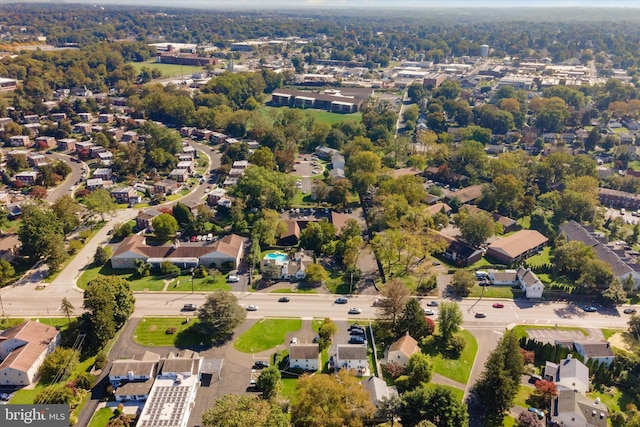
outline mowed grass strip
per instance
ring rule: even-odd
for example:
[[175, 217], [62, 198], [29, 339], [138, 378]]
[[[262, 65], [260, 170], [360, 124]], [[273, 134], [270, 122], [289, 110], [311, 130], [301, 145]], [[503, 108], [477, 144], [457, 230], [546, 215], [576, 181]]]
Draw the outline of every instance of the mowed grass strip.
[[458, 359], [448, 359], [439, 353], [431, 354], [433, 362], [433, 372], [434, 372], [463, 384], [467, 384], [474, 362], [478, 348], [478, 344], [474, 336], [469, 331], [463, 330], [457, 334], [462, 336], [466, 342], [465, 348]]
[[[190, 318], [190, 322], [186, 324], [185, 317], [155, 318], [143, 318], [136, 327], [133, 338], [138, 344], [146, 346], [174, 346], [178, 345], [178, 336], [185, 336], [182, 332], [194, 326], [198, 321], [197, 317], [194, 313]], [[176, 332], [173, 334], [166, 333], [169, 328], [175, 328]]]
[[284, 343], [285, 339], [287, 333], [296, 331], [301, 329], [303, 320], [299, 319], [263, 319], [251, 327], [240, 336], [234, 343], [234, 348], [239, 351], [246, 353], [256, 353], [273, 348]]
[[109, 421], [114, 415], [112, 408], [105, 407], [98, 410], [92, 417], [88, 427], [106, 427]]

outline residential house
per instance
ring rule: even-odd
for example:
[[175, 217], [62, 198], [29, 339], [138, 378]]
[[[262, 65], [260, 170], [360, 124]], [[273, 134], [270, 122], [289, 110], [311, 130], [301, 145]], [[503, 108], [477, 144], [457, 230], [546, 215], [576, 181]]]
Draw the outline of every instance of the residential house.
[[14, 147], [25, 147], [29, 148], [29, 147], [33, 146], [33, 142], [31, 140], [29, 136], [23, 135], [14, 135], [16, 136], [11, 136], [9, 139], [9, 144]]
[[338, 344], [337, 347], [336, 361], [335, 365], [337, 369], [349, 369], [354, 370], [357, 376], [369, 376], [369, 369], [367, 347], [366, 345], [356, 344]]
[[139, 137], [138, 133], [133, 131], [132, 131], [123, 132], [121, 139], [121, 142], [125, 143], [134, 142], [138, 141]]
[[228, 264], [233, 268], [237, 268], [243, 255], [244, 241], [242, 237], [234, 234], [230, 234], [213, 242], [188, 242], [182, 243], [177, 241], [170, 245], [154, 246], [147, 245], [144, 236], [134, 235], [125, 238], [112, 257], [111, 262], [113, 269], [129, 269], [134, 268], [135, 260], [140, 259], [158, 268], [163, 262], [170, 262], [183, 269], [193, 268], [199, 265], [212, 266], [219, 268], [224, 264]]
[[58, 149], [62, 151], [75, 151], [76, 147], [75, 143], [76, 144], [77, 140], [73, 138], [65, 138], [58, 140], [57, 145], [58, 143]]
[[228, 137], [228, 136], [222, 133], [217, 132], [213, 132], [210, 139], [212, 144], [221, 144], [225, 143]]
[[635, 138], [633, 134], [629, 132], [619, 133], [620, 141], [620, 143], [624, 145], [633, 144], [635, 143]]
[[533, 230], [521, 230], [509, 236], [502, 238], [495, 242], [490, 244], [487, 250], [487, 255], [503, 263], [510, 265], [516, 262], [521, 261], [533, 255], [543, 248], [549, 240], [546, 237], [537, 231]]
[[51, 120], [57, 123], [66, 119], [67, 118], [66, 113], [52, 113], [51, 116]]
[[302, 369], [306, 371], [319, 371], [321, 364], [319, 346], [318, 344], [292, 344], [289, 348], [289, 364], [290, 368], [298, 369]]
[[576, 134], [573, 132], [563, 132], [561, 136], [561, 140], [563, 144], [569, 145], [573, 144], [576, 138]]
[[314, 151], [316, 155], [320, 158], [324, 160], [330, 160], [332, 155], [335, 154], [339, 154], [339, 151], [335, 149], [323, 146], [317, 146]]
[[195, 129], [196, 128], [190, 127], [182, 127], [180, 130], [180, 136], [184, 138], [189, 137], [190, 137]]
[[467, 176], [453, 172], [449, 172], [448, 169], [431, 166], [426, 168], [424, 173], [426, 178], [439, 182], [457, 187], [463, 187], [467, 186], [469, 179]]
[[34, 171], [23, 171], [25, 172], [20, 172], [14, 175], [14, 177], [17, 181], [21, 182], [23, 186], [30, 186], [35, 185], [38, 176], [38, 172]]
[[73, 132], [79, 134], [84, 134], [88, 135], [92, 133], [92, 125], [89, 123], [78, 123], [74, 125]]
[[261, 262], [261, 266], [274, 265], [280, 267], [280, 279], [285, 280], [303, 280], [306, 276], [306, 270], [307, 266], [313, 263], [313, 251], [299, 251], [290, 258], [288, 255], [280, 252], [269, 253], [265, 255]]
[[157, 372], [160, 355], [146, 351], [140, 358], [124, 359], [118, 359], [113, 361], [108, 375], [109, 381], [115, 390], [116, 401], [121, 402], [131, 400], [137, 401], [146, 400]]
[[23, 386], [35, 383], [38, 371], [44, 360], [60, 343], [60, 332], [54, 327], [30, 320], [5, 330], [0, 335], [0, 385]]
[[452, 209], [448, 204], [444, 203], [436, 203], [426, 207], [425, 210], [430, 216], [433, 216], [439, 213], [444, 212], [444, 214], [448, 215], [452, 210]]
[[425, 201], [427, 204], [428, 205], [432, 205], [437, 203], [441, 201], [442, 199], [442, 197], [438, 196], [433, 194], [427, 193], [425, 197]]
[[56, 147], [57, 145], [56, 139], [53, 137], [44, 136], [40, 136], [35, 139], [35, 144], [38, 149], [45, 150]]
[[519, 286], [525, 294], [525, 297], [531, 299], [540, 299], [544, 290], [544, 284], [531, 269], [527, 269], [521, 267], [516, 270], [510, 270], [498, 271], [492, 269], [488, 271], [489, 277], [488, 276], [489, 282], [493, 285]]
[[[371, 403], [376, 407], [377, 407], [383, 402], [398, 394], [398, 393], [395, 387], [389, 387], [384, 380], [375, 376], [372, 376], [361, 381], [362, 386], [367, 392], [369, 394]], [[379, 423], [385, 423], [389, 420], [387, 414], [377, 412], [374, 416], [374, 422]]]
[[97, 190], [97, 189], [106, 187], [105, 186], [105, 181], [101, 178], [94, 178], [90, 179], [87, 179], [86, 186], [87, 189], [91, 191]]
[[439, 233], [439, 238], [443, 239], [447, 244], [447, 246], [441, 255], [445, 258], [454, 262], [458, 266], [468, 266], [480, 260], [483, 256], [483, 252], [481, 249], [473, 248], [465, 243], [455, 238]]
[[139, 230], [143, 230], [145, 229], [152, 228], [152, 222], [154, 218], [162, 214], [163, 213], [154, 208], [139, 212], [136, 218], [136, 225]]
[[483, 185], [478, 184], [463, 188], [459, 190], [450, 193], [446, 196], [446, 200], [450, 203], [455, 197], [463, 204], [473, 203], [476, 200], [482, 196]]
[[[0, 259], [10, 262], [14, 260], [16, 255], [19, 253], [19, 249], [21, 242], [17, 235], [13, 234], [12, 235], [8, 235], [0, 239]], [[1, 385], [1, 379], [0, 382]]]
[[614, 354], [609, 343], [607, 342], [574, 342], [574, 347], [577, 353], [581, 355], [585, 363], [592, 360], [604, 365], [609, 366], [614, 362]]
[[39, 123], [40, 120], [38, 115], [25, 115], [23, 118], [23, 123], [26, 124], [34, 124]]
[[116, 188], [111, 190], [110, 195], [114, 198], [117, 203], [140, 203], [140, 197], [136, 190], [132, 187], [126, 187], [124, 188]]
[[121, 141], [124, 133], [124, 130], [121, 128], [111, 128], [106, 130], [106, 133], [110, 135], [113, 140], [117, 141]]
[[195, 165], [193, 161], [179, 161], [176, 167], [176, 169], [186, 169], [190, 175], [191, 174], [195, 171]]
[[635, 210], [640, 208], [640, 196], [639, 194], [605, 188], [599, 188], [599, 200], [602, 205], [611, 208], [623, 208]]
[[37, 168], [43, 165], [47, 164], [47, 159], [44, 155], [35, 153], [29, 153], [27, 156], [27, 160], [28, 164], [32, 167]]
[[574, 221], [570, 221], [560, 226], [560, 232], [566, 237], [567, 241], [581, 241], [587, 246], [593, 248], [598, 259], [610, 265], [613, 273], [622, 283], [631, 275], [635, 282], [634, 288], [637, 289], [640, 284], [640, 264], [632, 264], [621, 258], [612, 248], [608, 246], [606, 237], [600, 235], [596, 235], [592, 227], [584, 226]]
[[498, 144], [500, 145], [487, 145], [485, 148], [485, 152], [490, 155], [498, 155], [506, 152], [507, 151], [507, 147], [503, 144]]
[[99, 114], [98, 119], [99, 123], [108, 124], [112, 123], [114, 120], [114, 116], [113, 114], [103, 113], [104, 114]]
[[0, 92], [9, 92], [17, 89], [17, 80], [8, 78], [0, 77]]
[[218, 201], [222, 198], [227, 194], [227, 190], [226, 190], [222, 188], [214, 188], [214, 189], [210, 191], [207, 195], [207, 202], [210, 206], [214, 206], [217, 205]]
[[420, 350], [417, 341], [408, 334], [406, 334], [392, 343], [387, 352], [386, 362], [388, 363], [392, 362], [405, 368], [409, 360], [412, 355], [421, 351]]
[[295, 246], [299, 243], [300, 233], [300, 228], [297, 221], [293, 220], [285, 220], [284, 222], [287, 228], [285, 233], [280, 236], [276, 243], [279, 246]]
[[193, 155], [189, 154], [182, 153], [178, 153], [177, 156], [179, 162], [187, 161], [192, 162], [193, 162], [194, 158]]
[[607, 427], [609, 412], [606, 406], [598, 399], [590, 399], [582, 394], [569, 389], [562, 388], [558, 391], [558, 395], [552, 400], [550, 417], [552, 425], [566, 427]]
[[98, 153], [98, 158], [101, 164], [105, 166], [108, 166], [112, 164], [113, 158], [113, 153], [110, 151], [106, 150]]
[[98, 168], [93, 172], [92, 177], [93, 178], [100, 178], [104, 180], [104, 181], [111, 180], [112, 176], [112, 169], [110, 168]]
[[153, 186], [153, 194], [160, 194], [169, 195], [175, 193], [179, 189], [180, 185], [174, 180], [166, 179], [166, 180], [155, 182]]
[[209, 141], [213, 132], [209, 130], [205, 129], [195, 129], [192, 133], [192, 137], [195, 137], [196, 139]]
[[86, 112], [82, 112], [77, 114], [78, 118], [81, 122], [91, 122], [93, 119], [92, 113]]
[[175, 181], [180, 183], [185, 182], [187, 181], [189, 177], [189, 173], [187, 169], [173, 169], [169, 174], [169, 178]]
[[589, 390], [589, 369], [584, 363], [574, 358], [569, 354], [566, 359], [561, 360], [558, 364], [547, 361], [544, 370], [543, 379], [554, 382], [558, 388], [560, 387], [586, 394]]
[[95, 143], [88, 141], [76, 141], [75, 144], [75, 148], [78, 153], [83, 155], [84, 156], [89, 156], [91, 148], [95, 147]]

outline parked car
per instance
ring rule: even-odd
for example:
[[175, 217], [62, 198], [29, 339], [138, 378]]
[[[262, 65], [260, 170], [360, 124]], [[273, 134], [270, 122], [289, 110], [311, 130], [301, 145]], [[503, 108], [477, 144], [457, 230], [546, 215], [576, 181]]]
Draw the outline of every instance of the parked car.
[[298, 340], [297, 337], [294, 337], [292, 338], [290, 343], [293, 344], [298, 344]]
[[365, 332], [363, 328], [354, 328], [349, 331], [350, 335], [365, 335]]
[[599, 310], [596, 307], [592, 306], [586, 306], [582, 309], [586, 312], [596, 312]]
[[543, 411], [538, 409], [534, 407], [529, 407], [528, 410], [530, 412], [534, 412], [532, 413], [536, 414], [539, 419], [543, 419], [545, 414], [544, 413]]
[[624, 314], [634, 314], [636, 313], [636, 309], [634, 308], [628, 308], [623, 311]]
[[542, 380], [542, 377], [539, 375], [534, 375], [536, 374], [532, 375], [531, 375], [528, 382], [532, 384], [534, 384], [538, 381]]
[[336, 304], [346, 304], [348, 302], [347, 298], [343, 297], [338, 297], [335, 301]]
[[504, 304], [502, 303], [494, 303], [493, 306], [493, 308], [504, 308]]
[[256, 311], [258, 310], [258, 306], [256, 305], [250, 305], [248, 306], [247, 307], [247, 311]]
[[235, 283], [239, 282], [239, 277], [236, 275], [229, 275], [227, 281], [229, 283]]
[[361, 314], [361, 309], [360, 309], [356, 307], [353, 307], [349, 309], [348, 314]]
[[475, 314], [475, 318], [486, 318], [486, 314], [482, 312], [478, 312]]
[[435, 315], [435, 311], [431, 309], [427, 308], [424, 309], [424, 314], [428, 316], [432, 316]]
[[314, 343], [318, 343], [320, 339], [320, 336], [318, 335], [316, 335], [313, 339], [312, 343], [313, 342]]
[[365, 344], [366, 340], [364, 337], [365, 336], [351, 336], [348, 342], [350, 344]]
[[258, 360], [260, 361], [256, 361], [253, 366], [252, 369], [262, 369], [267, 368], [271, 365], [266, 361]]
[[428, 302], [427, 306], [434, 307], [440, 306], [439, 305], [438, 301], [433, 300]]
[[193, 311], [197, 310], [197, 305], [195, 304], [184, 304], [183, 309], [181, 310], [186, 311]]
[[197, 236], [194, 235], [190, 237], [190, 241], [192, 242], [196, 242]]
[[278, 302], [288, 302], [290, 301], [289, 297], [280, 297], [278, 300]]

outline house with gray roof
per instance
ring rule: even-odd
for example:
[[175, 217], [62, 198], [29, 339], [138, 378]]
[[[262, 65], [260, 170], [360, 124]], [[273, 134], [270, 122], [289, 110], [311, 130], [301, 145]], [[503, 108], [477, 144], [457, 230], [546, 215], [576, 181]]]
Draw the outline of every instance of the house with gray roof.
[[607, 427], [608, 419], [608, 408], [602, 402], [597, 399], [590, 399], [580, 393], [567, 389], [558, 390], [558, 395], [553, 400], [551, 406], [551, 422], [555, 425], [567, 427]]
[[574, 342], [573, 345], [575, 349], [584, 359], [585, 363], [592, 360], [604, 365], [609, 366], [614, 362], [614, 354], [609, 343], [607, 342]]
[[[397, 388], [388, 386], [384, 380], [375, 376], [372, 376], [360, 382], [369, 395], [371, 403], [376, 407], [384, 400], [398, 394]], [[377, 413], [373, 416], [376, 421], [384, 422], [388, 421], [385, 414]]]
[[589, 370], [585, 364], [574, 358], [569, 354], [566, 359], [562, 360], [558, 364], [547, 361], [545, 366], [543, 379], [554, 382], [559, 389], [561, 387], [582, 393], [587, 393], [589, 390]]
[[318, 371], [321, 366], [319, 344], [291, 344], [289, 351], [289, 363], [291, 368], [295, 368], [302, 369], [306, 371]]
[[351, 369], [355, 371], [357, 376], [365, 376], [369, 375], [369, 369], [367, 349], [367, 345], [355, 344], [343, 344], [337, 346], [336, 364], [336, 368], [341, 369]]

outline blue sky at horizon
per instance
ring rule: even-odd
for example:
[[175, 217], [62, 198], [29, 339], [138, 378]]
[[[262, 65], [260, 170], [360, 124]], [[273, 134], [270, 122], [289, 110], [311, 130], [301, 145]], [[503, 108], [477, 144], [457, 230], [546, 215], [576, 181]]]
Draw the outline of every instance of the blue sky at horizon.
[[[303, 8], [426, 8], [469, 8], [473, 7], [492, 8], [526, 8], [537, 7], [541, 8], [572, 7], [627, 8], [640, 8], [640, 2], [636, 0], [237, 0], [233, 1], [225, 0], [184, 0], [178, 3], [174, 0], [63, 0], [59, 3], [77, 3], [107, 5], [124, 4], [153, 7], [153, 6], [211, 8], [242, 8], [269, 9], [278, 7]], [[50, 0], [4, 0], [5, 7], [10, 7], [10, 3], [28, 3], [32, 2], [45, 3], [58, 3]]]

